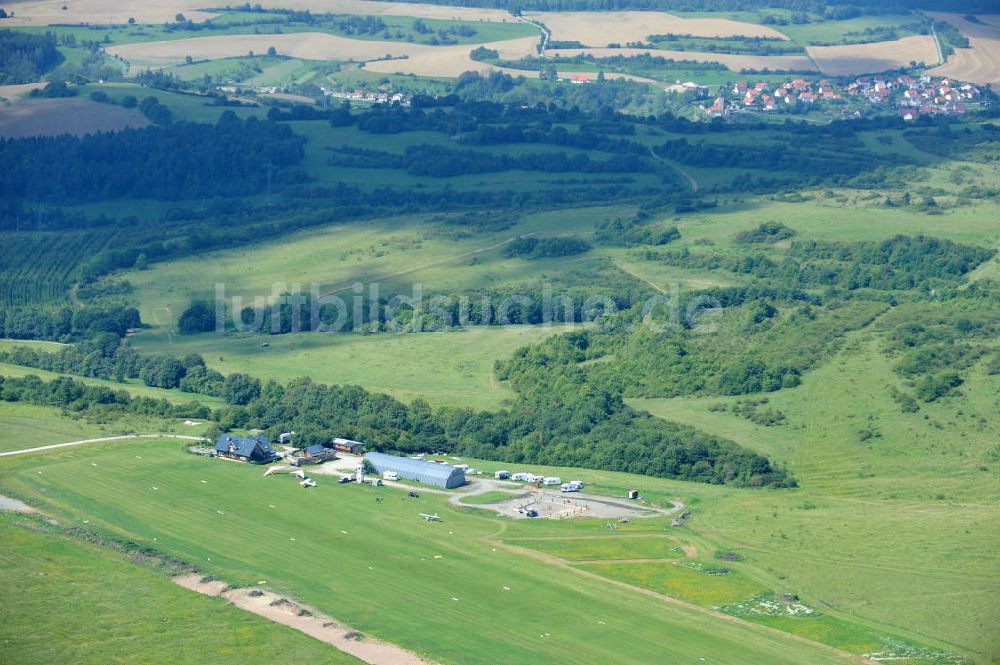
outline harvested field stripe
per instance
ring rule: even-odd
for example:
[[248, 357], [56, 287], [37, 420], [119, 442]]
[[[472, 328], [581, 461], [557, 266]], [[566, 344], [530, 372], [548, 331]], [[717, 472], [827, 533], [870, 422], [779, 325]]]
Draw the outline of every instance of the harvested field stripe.
[[338, 649], [372, 665], [427, 665], [432, 663], [400, 647], [366, 637], [364, 640], [351, 638], [354, 631], [312, 608], [296, 603], [264, 589], [229, 589], [225, 583], [214, 580], [202, 583], [202, 575], [193, 574], [174, 578], [175, 583], [185, 588], [210, 596], [223, 598], [238, 608], [251, 612], [274, 622], [288, 626]]

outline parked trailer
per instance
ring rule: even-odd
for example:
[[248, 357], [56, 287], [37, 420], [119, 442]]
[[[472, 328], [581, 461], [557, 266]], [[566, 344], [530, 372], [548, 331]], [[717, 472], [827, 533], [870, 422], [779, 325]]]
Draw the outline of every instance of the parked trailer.
[[393, 471], [386, 471], [383, 475], [383, 480], [393, 481], [398, 481], [398, 476], [397, 472]]
[[529, 482], [532, 475], [527, 473], [521, 472], [517, 472], [519, 473], [515, 473], [511, 476], [511, 480], [521, 482]]
[[544, 485], [560, 485], [562, 480], [558, 477], [546, 477], [541, 480]]

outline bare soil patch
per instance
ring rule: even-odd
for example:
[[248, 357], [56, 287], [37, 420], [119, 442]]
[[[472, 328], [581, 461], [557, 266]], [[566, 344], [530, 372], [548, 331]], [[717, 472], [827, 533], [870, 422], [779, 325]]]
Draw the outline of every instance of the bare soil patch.
[[0, 512], [15, 512], [28, 514], [37, 513], [35, 509], [21, 501], [13, 498], [2, 495], [0, 495]]
[[174, 578], [175, 583], [188, 589], [211, 596], [221, 597], [236, 606], [278, 623], [291, 627], [373, 665], [432, 665], [431, 661], [426, 660], [400, 647], [364, 636], [311, 607], [300, 604], [259, 587], [251, 588], [229, 589], [224, 582], [213, 580], [203, 582], [201, 575], [187, 575]]
[[701, 37], [752, 36], [788, 39], [785, 35], [769, 27], [725, 19], [699, 18], [685, 18], [662, 12], [619, 11], [615, 12], [525, 12], [524, 17], [532, 21], [542, 23], [551, 30], [553, 40], [577, 41], [586, 46], [603, 47], [610, 43], [645, 42], [650, 34], [688, 34]]
[[970, 48], [956, 49], [952, 55], [947, 57], [947, 63], [929, 70], [932, 75], [956, 78], [965, 81], [970, 81], [981, 85], [990, 84], [996, 89], [1000, 84], [1000, 15], [982, 15], [977, 17], [981, 23], [973, 23], [956, 14], [927, 12], [933, 18], [946, 21], [958, 28], [969, 40]]
[[149, 120], [138, 111], [78, 98], [62, 98], [58, 99], [32, 99], [20, 101], [9, 106], [0, 107], [0, 138], [20, 138], [34, 136], [55, 136], [65, 134], [80, 136], [90, 133], [116, 131], [130, 127], [143, 127], [150, 124]]
[[915, 35], [896, 40], [872, 43], [830, 46], [811, 46], [806, 49], [823, 73], [832, 76], [842, 76], [872, 73], [909, 67], [911, 61], [931, 65], [938, 63], [938, 53], [933, 37], [929, 35]]
[[44, 88], [46, 84], [42, 82], [17, 84], [0, 86], [0, 98], [12, 103], [18, 101], [33, 90]]
[[633, 48], [588, 48], [584, 49], [547, 49], [546, 54], [555, 57], [574, 57], [578, 55], [592, 55], [598, 58], [621, 56], [626, 57], [645, 54], [679, 61], [718, 62], [734, 72], [738, 72], [744, 69], [759, 70], [768, 69], [772, 71], [784, 70], [793, 71], [817, 71], [814, 64], [806, 55], [764, 56], [742, 55], [687, 51]]

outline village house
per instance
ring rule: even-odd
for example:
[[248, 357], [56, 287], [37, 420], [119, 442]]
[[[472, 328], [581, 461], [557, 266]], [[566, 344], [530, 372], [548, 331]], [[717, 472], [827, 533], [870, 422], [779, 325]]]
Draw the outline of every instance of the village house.
[[278, 459], [277, 453], [273, 450], [265, 436], [261, 435], [253, 437], [242, 437], [230, 434], [222, 434], [214, 447], [215, 455], [217, 457], [248, 463], [268, 463]]

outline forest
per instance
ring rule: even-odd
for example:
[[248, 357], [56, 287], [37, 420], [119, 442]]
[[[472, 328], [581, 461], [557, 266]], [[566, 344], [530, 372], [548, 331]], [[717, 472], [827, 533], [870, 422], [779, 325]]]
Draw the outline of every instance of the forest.
[[50, 33], [39, 35], [0, 29], [0, 62], [4, 63], [0, 69], [0, 85], [27, 83], [37, 81], [43, 74], [63, 63], [64, 57], [57, 47], [55, 37]]
[[[278, 183], [301, 181], [302, 175], [293, 168], [303, 159], [303, 139], [294, 135], [287, 126], [250, 117], [243, 121], [229, 111], [214, 125], [187, 122], [78, 137], [68, 136], [0, 139], [0, 160], [5, 166], [4, 176], [0, 181], [0, 195], [6, 200], [26, 199], [34, 201], [88, 201], [121, 198], [151, 198], [174, 199], [221, 195], [232, 196], [250, 195], [265, 190], [270, 176]], [[148, 113], [154, 113], [161, 105], [151, 96], [139, 105]]]

